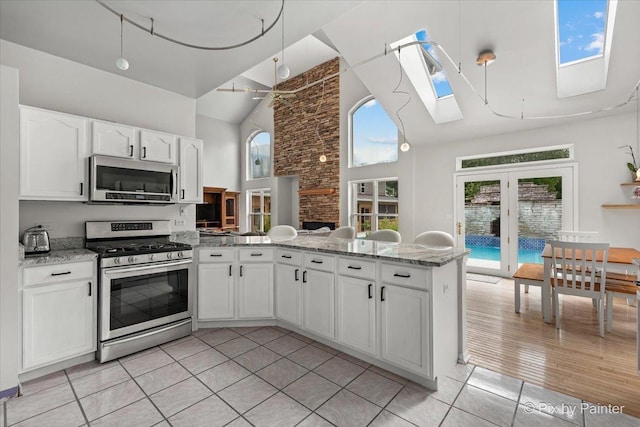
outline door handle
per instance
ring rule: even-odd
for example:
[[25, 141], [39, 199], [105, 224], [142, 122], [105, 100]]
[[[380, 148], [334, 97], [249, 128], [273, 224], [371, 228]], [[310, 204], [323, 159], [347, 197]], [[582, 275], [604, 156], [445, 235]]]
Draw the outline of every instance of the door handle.
[[461, 222], [458, 222], [457, 225], [457, 234], [460, 235], [461, 235], [462, 226]]
[[372, 293], [372, 284], [369, 284], [368, 287], [368, 299], [372, 299], [373, 298]]
[[384, 292], [385, 286], [382, 286], [381, 289], [381, 302], [384, 302], [385, 301]]
[[294, 275], [295, 281], [299, 281], [299, 269], [295, 269]]
[[304, 271], [303, 274], [303, 283], [307, 283], [307, 271]]
[[88, 282], [88, 296], [92, 296], [92, 283], [90, 282]]

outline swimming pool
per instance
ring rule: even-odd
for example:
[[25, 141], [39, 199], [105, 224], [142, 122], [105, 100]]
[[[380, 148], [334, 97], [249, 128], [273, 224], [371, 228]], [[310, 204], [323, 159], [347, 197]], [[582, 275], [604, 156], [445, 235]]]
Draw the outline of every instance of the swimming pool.
[[[495, 261], [500, 261], [500, 248], [493, 246], [487, 246], [467, 245], [466, 248], [472, 251], [468, 258]], [[543, 262], [541, 255], [541, 250], [537, 249], [532, 249], [518, 248], [518, 263], [537, 263], [542, 264]]]

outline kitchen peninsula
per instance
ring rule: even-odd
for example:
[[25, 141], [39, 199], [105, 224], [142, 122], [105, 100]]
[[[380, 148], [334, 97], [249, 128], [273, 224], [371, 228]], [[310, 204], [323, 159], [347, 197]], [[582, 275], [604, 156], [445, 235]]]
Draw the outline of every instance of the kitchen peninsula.
[[455, 248], [329, 238], [314, 236], [300, 236], [291, 240], [274, 240], [260, 236], [204, 236], [197, 239], [181, 240], [197, 247], [197, 281], [194, 306], [194, 328], [238, 326], [279, 325], [434, 389], [438, 388], [438, 378], [443, 378], [458, 361], [467, 362], [465, 302], [465, 275], [467, 250]]

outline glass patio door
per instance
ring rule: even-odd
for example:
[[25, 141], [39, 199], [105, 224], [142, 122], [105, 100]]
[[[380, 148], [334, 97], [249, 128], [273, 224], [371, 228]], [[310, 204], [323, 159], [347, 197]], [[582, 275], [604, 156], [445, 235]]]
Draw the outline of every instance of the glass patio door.
[[456, 200], [456, 235], [458, 247], [465, 247], [472, 250], [467, 263], [468, 271], [506, 277], [510, 277], [522, 263], [542, 263], [540, 255], [546, 241], [557, 238], [559, 229], [573, 230], [576, 216], [574, 209], [574, 166], [545, 167], [497, 172], [458, 175], [456, 179], [457, 193]]

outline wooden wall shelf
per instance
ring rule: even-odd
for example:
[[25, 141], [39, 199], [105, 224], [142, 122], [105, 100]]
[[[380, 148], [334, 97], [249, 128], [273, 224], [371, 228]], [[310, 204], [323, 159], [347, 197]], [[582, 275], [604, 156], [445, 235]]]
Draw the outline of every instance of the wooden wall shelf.
[[622, 183], [619, 185], [624, 186], [640, 186], [640, 181], [636, 181], [632, 182]]
[[640, 209], [640, 204], [604, 204], [603, 203], [602, 208], [609, 209]]
[[299, 195], [301, 196], [314, 195], [324, 195], [333, 194], [337, 191], [336, 190], [335, 188], [327, 188], [323, 189], [311, 189], [299, 190]]

